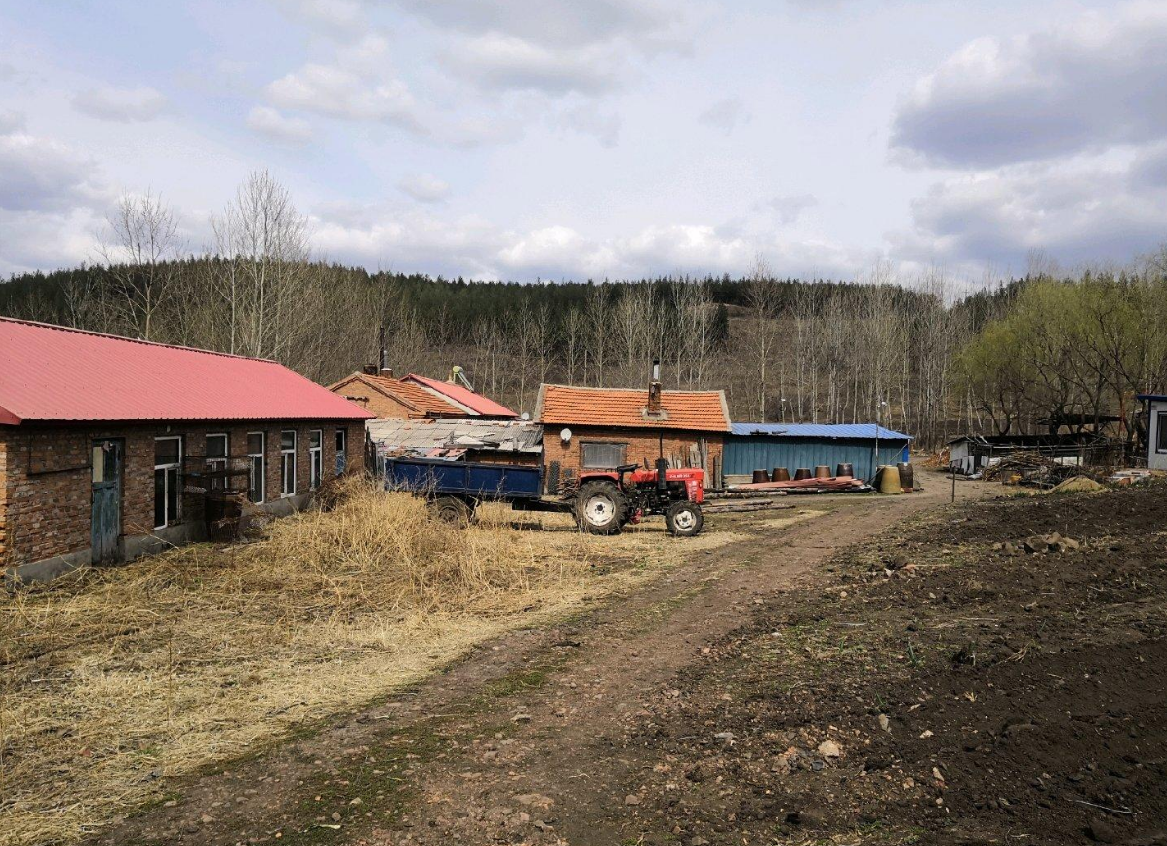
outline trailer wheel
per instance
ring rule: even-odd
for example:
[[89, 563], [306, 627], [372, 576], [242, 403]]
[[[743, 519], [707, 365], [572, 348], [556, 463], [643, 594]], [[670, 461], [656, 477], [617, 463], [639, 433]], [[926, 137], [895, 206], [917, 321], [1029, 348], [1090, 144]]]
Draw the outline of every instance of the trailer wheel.
[[690, 537], [699, 533], [703, 527], [703, 514], [699, 504], [689, 500], [681, 500], [669, 505], [665, 513], [666, 527], [670, 534], [679, 537]]
[[624, 495], [614, 483], [603, 481], [594, 481], [583, 484], [576, 497], [574, 509], [577, 526], [588, 533], [604, 535], [617, 534], [626, 521], [627, 505]]
[[458, 497], [452, 496], [438, 496], [429, 503], [434, 516], [442, 521], [464, 529], [472, 523], [474, 515], [474, 509], [472, 504]]

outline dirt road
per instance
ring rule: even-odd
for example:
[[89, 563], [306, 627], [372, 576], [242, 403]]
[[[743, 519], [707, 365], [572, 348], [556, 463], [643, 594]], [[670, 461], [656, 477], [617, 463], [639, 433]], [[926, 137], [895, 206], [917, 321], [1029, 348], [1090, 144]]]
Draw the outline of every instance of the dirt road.
[[[655, 701], [681, 696], [673, 685], [678, 675], [708, 661], [715, 645], [778, 595], [812, 590], [827, 574], [823, 566], [836, 551], [947, 502], [949, 489], [939, 478], [912, 496], [798, 500], [799, 511], [826, 510], [818, 516], [758, 528], [749, 515], [711, 519], [738, 521], [750, 539], [698, 555], [642, 591], [556, 627], [519, 632], [479, 649], [453, 669], [427, 683], [314, 729], [261, 755], [178, 785], [169, 799], [104, 831], [98, 842], [234, 843], [239, 842], [381, 843], [522, 842], [612, 844], [636, 833], [639, 797], [618, 792], [635, 780], [644, 758], [628, 750], [629, 734]], [[983, 488], [966, 483], [957, 487], [961, 498], [982, 496]]]

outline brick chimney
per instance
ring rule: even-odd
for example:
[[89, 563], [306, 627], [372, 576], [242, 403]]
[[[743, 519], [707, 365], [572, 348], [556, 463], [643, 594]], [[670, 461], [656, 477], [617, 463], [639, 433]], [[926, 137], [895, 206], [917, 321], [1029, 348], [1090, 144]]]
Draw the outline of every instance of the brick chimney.
[[377, 375], [378, 371], [378, 366], [375, 364], [365, 364], [362, 368], [364, 375]]
[[387, 378], [394, 378], [394, 372], [392, 368], [382, 366], [380, 370], [380, 376]]
[[660, 364], [659, 359], [653, 358], [652, 378], [650, 382], [648, 393], [648, 400], [646, 410], [651, 415], [659, 415], [662, 409], [661, 402], [661, 398], [662, 388], [660, 380]]

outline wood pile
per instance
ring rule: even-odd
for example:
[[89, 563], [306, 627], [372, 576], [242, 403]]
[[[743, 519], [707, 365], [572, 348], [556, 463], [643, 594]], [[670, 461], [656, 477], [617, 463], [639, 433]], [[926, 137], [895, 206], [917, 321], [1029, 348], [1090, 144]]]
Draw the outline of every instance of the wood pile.
[[847, 476], [842, 477], [813, 478], [772, 482], [748, 483], [734, 486], [731, 491], [748, 491], [783, 492], [791, 494], [806, 493], [837, 493], [870, 491], [871, 487], [862, 480]]

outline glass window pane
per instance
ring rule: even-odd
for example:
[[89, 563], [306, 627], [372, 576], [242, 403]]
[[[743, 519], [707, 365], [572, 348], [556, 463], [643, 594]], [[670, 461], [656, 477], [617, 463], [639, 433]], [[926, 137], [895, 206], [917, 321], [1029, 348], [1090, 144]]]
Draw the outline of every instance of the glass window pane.
[[344, 452], [345, 448], [345, 438], [346, 432], [342, 429], [337, 429], [335, 435], [335, 448], [337, 452]]
[[154, 507], [154, 525], [156, 528], [166, 525], [166, 511], [165, 480], [167, 471], [158, 468], [154, 475], [155, 486]]
[[281, 450], [291, 450], [295, 448], [296, 444], [296, 433], [293, 431], [281, 431]]
[[583, 468], [602, 469], [613, 469], [620, 465], [625, 463], [626, 444], [602, 443], [582, 443], [582, 464]]
[[209, 435], [207, 438], [207, 444], [206, 453], [207, 457], [225, 457], [227, 454], [227, 437], [224, 435]]
[[263, 481], [263, 473], [264, 461], [262, 457], [257, 455], [252, 458], [251, 463], [249, 483], [249, 499], [253, 502], [261, 502], [261, 492]]
[[310, 432], [310, 448], [322, 448], [322, 433], [318, 430], [314, 430]]
[[248, 435], [248, 453], [254, 455], [263, 453], [263, 437], [262, 433], [252, 433]]
[[1158, 412], [1157, 437], [1157, 451], [1167, 451], [1167, 412]]
[[92, 462], [92, 479], [93, 483], [100, 483], [104, 481], [105, 475], [105, 450], [99, 445], [93, 447]]
[[158, 465], [170, 463], [177, 463], [179, 460], [179, 440], [176, 438], [161, 438], [155, 440], [155, 464]]
[[177, 520], [178, 510], [178, 499], [179, 489], [177, 468], [172, 468], [165, 471], [167, 475], [166, 479], [167, 493], [167, 522]]

